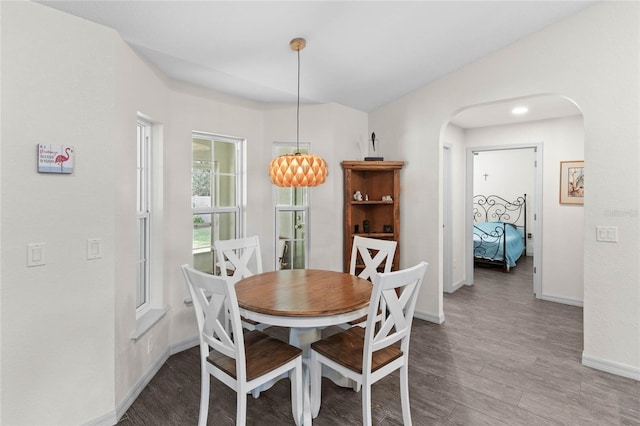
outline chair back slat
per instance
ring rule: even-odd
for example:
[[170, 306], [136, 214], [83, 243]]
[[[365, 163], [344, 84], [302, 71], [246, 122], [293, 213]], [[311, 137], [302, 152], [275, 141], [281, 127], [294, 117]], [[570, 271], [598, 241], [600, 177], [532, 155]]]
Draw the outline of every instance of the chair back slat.
[[[365, 359], [363, 365], [365, 370], [370, 367], [372, 353], [400, 341], [403, 352], [408, 350], [408, 345], [417, 296], [421, 287], [428, 264], [423, 262], [413, 267], [398, 271], [380, 274], [376, 273], [372, 276], [373, 288], [367, 319], [365, 338]], [[386, 313], [383, 317], [379, 327], [375, 327], [376, 313], [382, 306], [386, 306]]]
[[[233, 277], [237, 280], [251, 276], [255, 273], [263, 273], [259, 239], [256, 235], [251, 237], [227, 240], [218, 240], [214, 242], [215, 249], [217, 253], [220, 272], [222, 276], [228, 276], [227, 266], [227, 261], [233, 266]], [[253, 265], [252, 263], [252, 257], [254, 260]], [[249, 266], [253, 266], [253, 270]]]
[[350, 269], [350, 274], [356, 275], [357, 259], [363, 260], [364, 269], [357, 274], [359, 278], [368, 279], [377, 272], [378, 267], [384, 263], [383, 272], [390, 272], [393, 264], [397, 243], [396, 241], [371, 238], [358, 236], [354, 236], [351, 256]]
[[[206, 344], [214, 350], [236, 360], [237, 365], [239, 358], [244, 358], [244, 343], [242, 338], [235, 339], [231, 336], [243, 336], [237, 301], [235, 294], [234, 281], [231, 277], [222, 277], [204, 273], [196, 270], [187, 265], [183, 265], [182, 270], [192, 298], [197, 318], [200, 342], [201, 346]], [[224, 324], [226, 311], [230, 310], [231, 332], [226, 329]]]

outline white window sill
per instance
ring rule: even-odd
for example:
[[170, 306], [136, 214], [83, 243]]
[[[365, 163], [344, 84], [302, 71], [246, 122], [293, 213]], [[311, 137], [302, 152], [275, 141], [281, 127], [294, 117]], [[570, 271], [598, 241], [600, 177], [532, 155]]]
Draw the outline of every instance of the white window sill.
[[140, 338], [158, 322], [162, 319], [169, 310], [169, 306], [161, 309], [151, 309], [144, 314], [144, 315], [137, 319], [136, 324], [136, 329], [131, 339], [135, 341]]

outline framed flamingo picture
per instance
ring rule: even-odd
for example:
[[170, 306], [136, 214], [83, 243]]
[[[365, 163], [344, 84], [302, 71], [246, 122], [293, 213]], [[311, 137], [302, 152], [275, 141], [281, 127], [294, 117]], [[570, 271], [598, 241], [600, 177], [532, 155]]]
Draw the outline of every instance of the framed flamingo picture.
[[73, 146], [65, 145], [43, 144], [38, 144], [37, 148], [38, 168], [38, 172], [43, 173], [48, 173], [69, 174], [73, 172], [74, 164], [74, 150]]

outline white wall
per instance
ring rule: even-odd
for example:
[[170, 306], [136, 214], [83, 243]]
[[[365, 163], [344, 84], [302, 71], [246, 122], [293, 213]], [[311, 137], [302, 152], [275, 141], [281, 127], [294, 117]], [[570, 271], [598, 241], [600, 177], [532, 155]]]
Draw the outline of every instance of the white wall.
[[[152, 364], [166, 353], [169, 342], [169, 322], [166, 318], [153, 329], [136, 341], [131, 340], [136, 325], [135, 306], [136, 293], [135, 288], [137, 268], [137, 241], [133, 236], [137, 235], [136, 222], [131, 220], [131, 212], [136, 210], [136, 154], [133, 150], [133, 143], [136, 139], [135, 126], [138, 113], [145, 114], [148, 119], [154, 122], [154, 133], [152, 137], [152, 151], [154, 166], [153, 216], [151, 222], [153, 229], [151, 260], [151, 280], [154, 308], [171, 307], [163, 267], [163, 254], [165, 219], [162, 173], [164, 151], [167, 141], [164, 132], [164, 125], [167, 121], [166, 90], [161, 79], [150, 71], [147, 65], [114, 33], [114, 45], [116, 52], [116, 65], [113, 76], [116, 87], [113, 107], [116, 116], [113, 128], [107, 135], [113, 157], [106, 163], [92, 166], [97, 169], [106, 168], [114, 170], [113, 181], [109, 182], [108, 193], [114, 200], [115, 234], [112, 243], [113, 247], [107, 254], [114, 257], [114, 281], [108, 284], [113, 287], [115, 298], [112, 308], [114, 312], [115, 342], [110, 350], [114, 352], [115, 383], [113, 391], [116, 405], [131, 393], [133, 386]], [[91, 33], [85, 32], [82, 37], [91, 40]], [[69, 117], [57, 117], [62, 121], [68, 121]], [[56, 80], [51, 80], [50, 85], [58, 84]], [[87, 80], [86, 85], [95, 84]], [[98, 106], [100, 101], [93, 100]]]
[[[411, 209], [403, 208], [402, 267], [426, 260], [431, 264], [415, 310], [438, 318], [442, 316], [442, 241], [441, 218], [434, 206], [442, 206], [439, 192], [442, 127], [456, 112], [473, 105], [540, 94], [559, 94], [574, 100], [584, 113], [585, 159], [589, 185], [584, 208], [584, 344], [583, 363], [634, 377], [640, 377], [640, 273], [638, 258], [640, 251], [640, 197], [638, 185], [622, 186], [618, 182], [640, 182], [639, 157], [638, 95], [640, 6], [637, 2], [602, 2], [495, 53], [377, 110], [370, 114], [370, 125], [381, 138], [396, 139], [395, 156], [408, 161], [402, 176], [403, 201], [415, 203]], [[595, 225], [617, 226], [622, 239], [616, 244], [595, 242]]]
[[[581, 115], [519, 124], [470, 129], [465, 132], [465, 142], [468, 147], [476, 147], [522, 145], [541, 143], [543, 154], [542, 219], [543, 233], [542, 237], [541, 282], [541, 291], [540, 298], [581, 305], [583, 303], [584, 233], [584, 207], [575, 205], [559, 205], [560, 161], [580, 160], [584, 158], [584, 123]], [[476, 169], [474, 179], [474, 189], [491, 184], [492, 172], [488, 172], [489, 176], [486, 183], [482, 175], [485, 171]], [[479, 156], [501, 155], [500, 152], [518, 155], [518, 151], [481, 152]], [[528, 223], [528, 232], [534, 232], [533, 222]], [[527, 209], [528, 218], [532, 218], [532, 210]], [[527, 245], [533, 247], [533, 240], [528, 240]], [[533, 178], [533, 168], [528, 177]], [[532, 167], [532, 158], [527, 166]], [[534, 200], [528, 196], [528, 203]]]
[[[191, 160], [191, 132], [195, 130], [245, 138], [247, 150], [246, 228], [249, 235], [258, 234], [262, 243], [264, 267], [272, 270], [274, 219], [268, 165], [272, 157], [272, 141], [295, 141], [295, 107], [275, 108], [165, 80], [142, 60], [112, 30], [32, 2], [1, 2], [2, 59], [2, 193], [1, 324], [2, 394], [1, 425], [112, 423], [171, 351], [192, 343], [196, 334], [194, 311], [183, 303], [188, 294], [178, 266], [191, 262], [192, 219], [190, 198]], [[327, 159], [330, 171], [326, 184], [311, 190], [312, 235], [311, 243], [312, 267], [342, 270], [342, 244], [335, 243], [342, 230], [342, 172], [339, 161], [362, 157], [360, 146], [367, 133], [367, 114], [334, 104], [302, 107], [301, 116], [301, 140], [311, 141], [313, 151]], [[135, 124], [138, 111], [154, 122], [154, 156], [156, 167], [154, 201], [153, 282], [158, 308], [169, 307], [167, 315], [137, 341], [130, 340], [135, 328], [136, 233], [135, 228]], [[77, 167], [71, 176], [37, 174], [35, 156], [37, 143], [74, 144]], [[26, 244], [32, 242], [47, 242], [47, 266], [26, 269]], [[86, 261], [86, 239], [102, 238], [103, 259]]]
[[466, 181], [466, 159], [465, 130], [452, 124], [447, 124], [442, 142], [448, 146], [450, 150], [451, 184], [451, 199], [452, 265], [452, 287], [456, 288], [466, 283], [465, 270], [465, 263], [467, 255], [465, 252], [465, 241], [466, 229], [465, 225], [466, 217], [465, 213], [466, 209], [465, 191]]
[[[36, 4], [24, 2], [2, 2], [1, 26], [2, 36], [2, 124], [1, 135], [2, 165], [1, 172], [2, 220], [1, 289], [2, 293], [1, 348], [2, 424], [23, 425], [46, 424], [78, 424], [114, 409], [115, 290], [116, 171], [119, 164], [113, 142], [119, 133], [116, 105], [116, 45], [121, 42], [114, 32]], [[74, 145], [75, 169], [71, 175], [38, 174], [36, 170], [36, 147], [38, 143]], [[46, 242], [46, 265], [26, 268], [27, 243]], [[87, 238], [102, 238], [102, 259], [87, 261]]]

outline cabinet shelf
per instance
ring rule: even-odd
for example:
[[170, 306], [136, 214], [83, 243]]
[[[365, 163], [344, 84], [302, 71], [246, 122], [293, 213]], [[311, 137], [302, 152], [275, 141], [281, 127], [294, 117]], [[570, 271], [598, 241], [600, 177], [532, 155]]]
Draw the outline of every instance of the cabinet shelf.
[[[398, 270], [400, 262], [400, 215], [399, 211], [400, 201], [400, 171], [405, 163], [401, 161], [342, 161], [344, 176], [344, 219], [343, 246], [344, 268], [345, 272], [349, 271], [351, 259], [350, 259], [354, 235], [359, 236], [397, 241], [398, 245], [396, 249], [392, 270]], [[368, 200], [356, 201], [353, 197], [357, 190], [364, 196], [368, 196]], [[364, 221], [368, 221], [370, 232], [364, 232]], [[382, 197], [391, 196], [392, 201], [383, 201]], [[382, 232], [386, 228], [394, 230], [391, 232]], [[358, 225], [358, 230], [354, 229]]]
[[357, 235], [358, 236], [374, 238], [389, 239], [390, 239], [394, 237], [394, 233], [381, 233], [372, 232], [368, 233], [351, 233], [351, 239], [352, 237]]
[[356, 205], [394, 205], [393, 201], [370, 200], [369, 200], [367, 201], [351, 201], [351, 204]]

